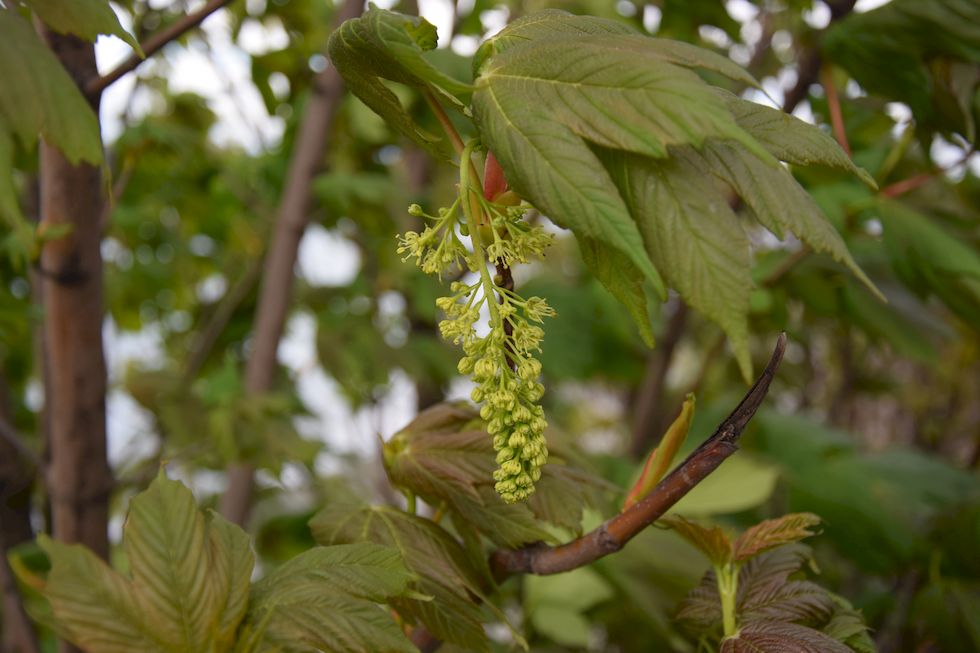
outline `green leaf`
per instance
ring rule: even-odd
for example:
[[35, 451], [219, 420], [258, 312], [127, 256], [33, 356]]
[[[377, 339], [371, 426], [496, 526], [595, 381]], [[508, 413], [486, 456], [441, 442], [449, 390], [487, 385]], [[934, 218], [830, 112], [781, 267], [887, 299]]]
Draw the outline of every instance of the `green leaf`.
[[695, 162], [681, 156], [660, 160], [617, 152], [605, 151], [603, 158], [640, 229], [649, 257], [671, 286], [677, 289], [688, 304], [720, 325], [729, 336], [743, 376], [751, 379], [751, 360], [748, 347], [748, 326], [747, 319], [751, 286], [749, 242], [720, 188]]
[[40, 134], [49, 143], [59, 148], [72, 163], [83, 161], [98, 165], [102, 160], [102, 148], [98, 121], [93, 111], [73, 81], [52, 53], [39, 39], [30, 24], [13, 11], [0, 11], [0, 88], [4, 89], [0, 96], [0, 130], [15, 134], [25, 150], [32, 148]]
[[[0, 221], [12, 229], [19, 225], [23, 222], [23, 215], [20, 209], [17, 192], [14, 183], [13, 175], [4, 173], [0, 176]], [[14, 151], [14, 144], [8, 133], [0, 127], [0, 170], [9, 171], [13, 169]]]
[[894, 268], [903, 281], [922, 294], [932, 291], [938, 294], [946, 301], [946, 286], [958, 285], [964, 276], [974, 280], [980, 280], [980, 254], [964, 243], [964, 239], [955, 237], [937, 225], [933, 219], [899, 202], [887, 200], [877, 202], [876, 211], [880, 216], [883, 228], [883, 239]]
[[328, 55], [351, 91], [391, 126], [437, 156], [446, 157], [446, 153], [437, 145], [440, 138], [423, 129], [413, 121], [397, 97], [381, 80], [385, 79], [420, 89], [432, 88], [457, 107], [462, 107], [452, 93], [468, 93], [471, 87], [442, 73], [423, 57], [424, 53], [435, 48], [437, 41], [436, 28], [420, 17], [412, 17], [372, 7], [360, 17], [344, 22], [331, 36], [328, 43]]
[[52, 560], [52, 567], [44, 593], [51, 603], [55, 617], [71, 641], [91, 650], [107, 653], [135, 650], [174, 653], [203, 650], [229, 651], [235, 641], [235, 633], [245, 613], [250, 576], [254, 562], [247, 534], [212, 513], [205, 515], [197, 507], [189, 490], [178, 482], [168, 480], [161, 474], [146, 491], [133, 498], [123, 534], [133, 580], [118, 574], [81, 545], [68, 546], [45, 538], [39, 541]]
[[872, 11], [852, 14], [829, 28], [819, 44], [826, 58], [841, 66], [869, 93], [908, 104], [915, 116], [917, 131], [959, 132], [972, 140], [976, 125], [966, 104], [974, 91], [972, 83], [963, 93], [956, 93], [955, 84], [950, 84], [951, 70], [958, 67], [975, 83], [976, 64], [980, 62], [980, 8], [973, 0], [894, 0]]
[[[477, 76], [482, 72], [484, 62], [512, 47], [521, 45], [537, 39], [611, 35], [639, 37], [638, 32], [626, 23], [592, 16], [580, 16], [556, 9], [547, 9], [516, 20], [481, 46], [474, 58], [474, 71]], [[708, 50], [681, 41], [648, 38], [617, 40], [617, 45], [627, 49], [639, 46], [645, 53], [656, 53], [668, 62], [686, 67], [713, 71], [749, 86], [759, 87], [758, 82], [744, 69], [725, 57]]]
[[[824, 216], [814, 201], [783, 166], [772, 167], [752, 154], [726, 143], [712, 142], [700, 152], [704, 166], [720, 179], [731, 186], [765, 227], [782, 239], [784, 230], [790, 231], [815, 251], [826, 253], [849, 268], [855, 276], [883, 301], [883, 296], [861, 269], [857, 265], [840, 235]], [[686, 150], [683, 155], [696, 156], [692, 150]]]
[[[655, 342], [647, 304], [647, 297], [643, 285], [643, 275], [634, 263], [600, 241], [587, 237], [580, 237], [578, 240], [583, 260], [591, 273], [614, 297], [622, 303], [633, 320], [645, 344], [652, 348]], [[666, 295], [666, 291], [658, 277], [660, 284], [656, 289], [657, 295], [662, 297]]]
[[688, 520], [678, 515], [669, 515], [660, 519], [660, 522], [676, 531], [680, 536], [700, 551], [705, 554], [714, 566], [724, 565], [731, 561], [733, 553], [731, 536], [718, 526], [708, 528]]
[[58, 625], [64, 630], [64, 635], [76, 644], [105, 653], [124, 653], [135, 650], [161, 652], [171, 650], [158, 632], [164, 624], [152, 620], [151, 614], [143, 609], [144, 600], [130, 581], [111, 569], [91, 551], [80, 545], [64, 545], [41, 534], [37, 541], [51, 559], [52, 566], [44, 593], [51, 605]]
[[797, 624], [772, 621], [757, 621], [742, 627], [736, 635], [723, 639], [718, 653], [852, 653], [850, 648], [819, 631]]
[[144, 56], [139, 44], [135, 37], [121, 26], [117, 17], [107, 0], [24, 0], [42, 21], [57, 32], [73, 34], [94, 43], [100, 34], [117, 36], [131, 46], [142, 57]]
[[729, 459], [722, 466], [694, 488], [671, 509], [672, 513], [695, 515], [712, 515], [738, 512], [761, 505], [772, 495], [779, 477], [779, 468], [749, 454], [742, 453]]
[[254, 585], [248, 624], [271, 650], [348, 652], [412, 652], [417, 651], [387, 612], [374, 605], [405, 593], [414, 577], [406, 568], [399, 552], [394, 549], [365, 542], [363, 543], [314, 548], [287, 562]]
[[[134, 584], [142, 589], [141, 595], [150, 612], [159, 615], [160, 624], [169, 624], [175, 647], [193, 650], [207, 650], [215, 641], [228, 644], [233, 640], [234, 630], [244, 613], [245, 601], [229, 595], [232, 589], [245, 589], [255, 560], [248, 546], [248, 536], [240, 529], [229, 524], [215, 528], [210, 523], [224, 521], [213, 512], [207, 517], [198, 509], [192, 494], [182, 483], [168, 479], [161, 474], [146, 491], [135, 497], [130, 504], [130, 513], [124, 528], [124, 540]], [[231, 624], [231, 631], [214, 632], [211, 625], [217, 622]]]
[[590, 643], [591, 626], [590, 621], [580, 613], [566, 606], [548, 604], [540, 606], [531, 613], [530, 621], [535, 630], [542, 635], [561, 645], [578, 649], [586, 649]]
[[667, 156], [667, 145], [686, 143], [700, 145], [709, 137], [734, 139], [769, 156], [737, 126], [721, 99], [693, 72], [667, 62], [645, 37], [582, 36], [562, 39], [546, 38], [509, 48], [485, 62], [473, 98], [474, 116], [487, 145], [501, 163], [514, 189], [561, 225], [572, 229], [579, 238], [588, 237], [602, 242], [624, 256], [660, 289], [659, 275], [643, 252], [642, 240], [628, 210], [589, 144], [659, 157]]
[[868, 172], [854, 163], [847, 155], [834, 138], [818, 127], [779, 110], [742, 99], [726, 91], [717, 91], [723, 97], [739, 125], [779, 160], [793, 164], [806, 166], [817, 164], [839, 169], [856, 175], [871, 188], [877, 188], [877, 184]]
[[418, 576], [417, 590], [434, 598], [430, 601], [392, 599], [391, 604], [410, 622], [421, 622], [437, 637], [475, 651], [490, 651], [481, 623], [481, 611], [475, 598], [481, 596], [480, 578], [469, 562], [465, 550], [444, 530], [429, 520], [386, 507], [372, 507], [362, 504], [334, 501], [315, 516], [310, 525], [316, 540], [325, 545], [347, 544], [370, 542], [392, 547], [400, 553], [408, 569]]
[[608, 582], [592, 569], [585, 567], [561, 574], [549, 576], [528, 576], [524, 582], [524, 607], [535, 629], [555, 642], [571, 647], [585, 647], [589, 644], [590, 625], [583, 613], [593, 607], [611, 599], [614, 593]]
[[733, 545], [734, 553], [734, 559], [739, 562], [744, 561], [772, 548], [795, 542], [816, 534], [811, 529], [820, 523], [820, 518], [812, 513], [795, 513], [764, 521], [751, 527], [736, 539]]

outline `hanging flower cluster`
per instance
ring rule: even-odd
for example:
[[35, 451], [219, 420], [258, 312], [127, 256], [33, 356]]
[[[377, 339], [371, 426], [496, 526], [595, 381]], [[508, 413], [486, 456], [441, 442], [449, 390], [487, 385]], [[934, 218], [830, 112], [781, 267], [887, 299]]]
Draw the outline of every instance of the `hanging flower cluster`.
[[[436, 216], [425, 214], [419, 205], [411, 205], [409, 213], [430, 223], [419, 233], [410, 231], [399, 238], [398, 253], [414, 259], [424, 272], [441, 276], [448, 271], [466, 269], [480, 275], [472, 285], [457, 280], [450, 285], [451, 295], [437, 299], [437, 305], [447, 316], [439, 325], [443, 337], [462, 347], [464, 354], [457, 369], [477, 383], [472, 393], [473, 401], [483, 404], [480, 413], [493, 440], [498, 468], [494, 473], [495, 489], [508, 504], [530, 497], [548, 456], [544, 433], [547, 424], [540, 402], [544, 389], [538, 381], [542, 364], [534, 357], [545, 334], [539, 324], [555, 313], [541, 297], [523, 298], [493, 279], [488, 268], [489, 260], [507, 268], [540, 257], [554, 238], [523, 218], [528, 206], [513, 206], [488, 200], [470, 185], [469, 162], [472, 144], [463, 153], [460, 178], [460, 196], [449, 209], [440, 209]], [[489, 332], [481, 338], [475, 329], [485, 306], [489, 315]], [[469, 237], [472, 247], [467, 250], [459, 236]]]

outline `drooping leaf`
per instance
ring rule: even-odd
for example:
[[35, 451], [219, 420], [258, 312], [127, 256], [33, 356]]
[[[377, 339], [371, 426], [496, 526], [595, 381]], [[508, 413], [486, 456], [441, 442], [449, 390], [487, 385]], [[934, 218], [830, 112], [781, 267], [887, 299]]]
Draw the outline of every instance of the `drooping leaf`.
[[235, 642], [235, 631], [245, 614], [250, 576], [254, 561], [247, 535], [212, 512], [206, 515], [198, 509], [189, 490], [179, 483], [160, 475], [148, 490], [134, 498], [123, 534], [133, 580], [116, 573], [83, 546], [68, 546], [45, 538], [40, 541], [53, 564], [44, 593], [53, 607], [55, 618], [71, 640], [90, 650], [109, 653], [137, 650], [176, 653], [191, 650], [228, 651]]
[[445, 531], [431, 521], [389, 508], [335, 501], [315, 516], [310, 525], [316, 540], [325, 545], [371, 542], [395, 548], [401, 555], [407, 568], [420, 578], [416, 587], [420, 593], [433, 597], [431, 601], [392, 599], [392, 603], [403, 617], [413, 623], [421, 622], [437, 637], [475, 651], [489, 651], [488, 643], [480, 621], [482, 615], [476, 599], [481, 595], [480, 576], [470, 563], [464, 549]]
[[740, 127], [750, 134], [775, 157], [788, 163], [805, 166], [819, 164], [854, 174], [873, 189], [878, 185], [868, 172], [856, 165], [833, 138], [823, 130], [783, 111], [745, 100], [727, 92], [719, 90]]
[[819, 631], [797, 624], [774, 621], [756, 621], [742, 627], [736, 635], [723, 639], [719, 651], [721, 653], [852, 653], [848, 647]]
[[33, 147], [39, 136], [60, 149], [71, 162], [85, 161], [96, 164], [102, 161], [102, 148], [98, 121], [91, 107], [86, 101], [78, 88], [52, 53], [40, 40], [30, 25], [14, 11], [0, 11], [0, 89], [0, 130], [15, 134], [22, 146], [28, 149]]
[[25, 0], [26, 4], [35, 12], [42, 21], [57, 32], [73, 34], [89, 41], [94, 42], [100, 34], [117, 36], [131, 46], [142, 57], [142, 51], [138, 42], [132, 34], [123, 28], [107, 0]]
[[[615, 249], [598, 240], [581, 236], [578, 240], [583, 261], [592, 274], [628, 311], [645, 343], [650, 347], [654, 347], [654, 337], [647, 304], [647, 297], [644, 290], [643, 275], [633, 262], [623, 256]], [[666, 293], [666, 288], [661, 288], [656, 291], [661, 296]]]
[[751, 286], [749, 242], [722, 192], [704, 170], [686, 159], [677, 156], [664, 160], [607, 151], [603, 158], [638, 225], [649, 257], [671, 286], [677, 289], [688, 304], [722, 326], [730, 339], [743, 376], [751, 379], [751, 361], [748, 348], [748, 311]]
[[426, 131], [414, 122], [397, 97], [381, 80], [385, 79], [420, 89], [432, 88], [453, 104], [460, 105], [451, 93], [466, 93], [472, 88], [442, 73], [424, 58], [424, 53], [435, 48], [437, 41], [436, 28], [421, 17], [413, 17], [372, 7], [360, 17], [346, 21], [331, 36], [328, 43], [329, 57], [353, 93], [384, 119], [388, 125], [404, 134], [437, 156], [445, 157], [446, 153], [439, 145], [440, 138]]
[[820, 523], [820, 518], [812, 513], [795, 513], [764, 521], [749, 528], [736, 539], [733, 546], [735, 560], [741, 562], [770, 549], [804, 539], [816, 533], [811, 529]]
[[410, 653], [416, 651], [389, 614], [376, 605], [404, 593], [414, 576], [406, 568], [398, 550], [366, 542], [314, 548], [294, 558], [254, 585], [247, 624], [262, 644], [275, 650], [302, 651], [364, 652]]
[[841, 236], [827, 220], [813, 200], [785, 168], [771, 166], [749, 153], [725, 143], [712, 142], [700, 153], [707, 168], [720, 179], [730, 185], [752, 211], [753, 215], [768, 229], [780, 238], [788, 230], [817, 252], [826, 253], [849, 268], [869, 289], [883, 299], [879, 291], [854, 261]]
[[718, 526], [708, 528], [688, 520], [678, 515], [670, 515], [658, 520], [673, 529], [683, 538], [707, 556], [713, 565], [719, 566], [729, 563], [733, 557], [731, 536]]

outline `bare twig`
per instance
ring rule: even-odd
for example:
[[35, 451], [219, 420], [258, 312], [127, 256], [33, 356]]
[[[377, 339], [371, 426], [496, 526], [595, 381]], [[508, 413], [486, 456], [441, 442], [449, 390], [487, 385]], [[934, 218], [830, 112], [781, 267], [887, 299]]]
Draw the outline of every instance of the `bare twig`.
[[661, 516], [737, 450], [737, 442], [743, 430], [761, 405], [777, 370], [786, 346], [786, 335], [780, 334], [770, 360], [762, 374], [737, 407], [718, 427], [715, 432], [641, 500], [625, 511], [583, 536], [560, 546], [535, 545], [518, 550], [500, 549], [490, 559], [496, 578], [501, 579], [516, 573], [530, 573], [540, 575], [556, 574], [581, 567], [619, 550], [631, 539]]
[[184, 382], [190, 382], [195, 377], [210, 355], [216, 342], [230, 321], [235, 311], [249, 293], [253, 290], [259, 279], [262, 267], [260, 258], [249, 262], [244, 274], [217, 306], [203, 329], [198, 334], [190, 348], [184, 372]]
[[[187, 15], [168, 27], [153, 35], [140, 45], [144, 54], [147, 59], [169, 43], [179, 38], [187, 32], [199, 25], [212, 14], [232, 2], [232, 0], [209, 0], [206, 5], [196, 12]], [[85, 86], [85, 93], [90, 97], [97, 96], [113, 83], [136, 68], [146, 60], [134, 54], [104, 75], [93, 79]]]

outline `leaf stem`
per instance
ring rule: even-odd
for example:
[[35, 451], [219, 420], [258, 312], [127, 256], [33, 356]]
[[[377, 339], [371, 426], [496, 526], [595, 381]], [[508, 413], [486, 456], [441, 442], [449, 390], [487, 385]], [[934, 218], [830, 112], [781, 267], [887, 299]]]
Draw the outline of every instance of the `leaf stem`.
[[715, 567], [717, 584], [721, 603], [723, 622], [723, 633], [726, 638], [735, 635], [737, 627], [736, 616], [736, 600], [738, 577], [738, 567], [735, 563], [729, 562], [722, 566]]
[[407, 501], [407, 505], [406, 510], [408, 514], [413, 515], [417, 515], [417, 499], [415, 493], [409, 490], [403, 490]]
[[457, 154], [461, 156], [465, 147], [461, 137], [455, 128], [450, 119], [430, 88], [426, 88], [423, 92], [424, 97], [427, 103], [432, 110], [445, 133], [450, 139]]
[[[467, 143], [461, 154], [460, 169], [460, 192], [463, 199], [462, 204], [467, 223], [470, 238], [473, 245], [473, 253], [483, 286], [485, 298], [493, 299], [496, 287], [488, 271], [488, 265], [479, 231], [479, 227], [481, 223], [482, 210], [478, 210], [481, 215], [476, 215], [471, 201], [474, 191], [471, 181], [472, 153], [478, 142], [474, 139]], [[491, 324], [502, 324], [496, 300], [487, 302], [491, 318]]]
[[851, 157], [851, 149], [847, 137], [842, 114], [840, 99], [833, 81], [832, 72], [829, 66], [824, 66], [820, 72], [820, 76], [821, 84], [825, 90], [833, 131], [836, 139], [849, 158]]

